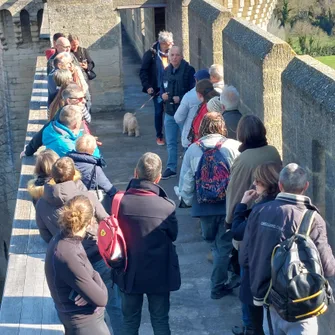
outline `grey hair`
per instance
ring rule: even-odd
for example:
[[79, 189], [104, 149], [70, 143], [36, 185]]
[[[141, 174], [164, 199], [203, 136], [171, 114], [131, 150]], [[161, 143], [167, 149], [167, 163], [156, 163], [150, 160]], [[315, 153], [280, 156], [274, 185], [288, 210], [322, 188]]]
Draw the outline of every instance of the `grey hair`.
[[84, 92], [82, 88], [75, 83], [70, 83], [64, 90], [62, 93], [62, 99], [66, 100], [67, 99], [73, 97], [79, 98], [80, 95], [84, 95]]
[[164, 31], [160, 31], [158, 35], [158, 41], [161, 43], [173, 43], [173, 36], [172, 32]]
[[147, 180], [153, 182], [159, 178], [161, 174], [162, 168], [162, 162], [160, 158], [157, 154], [150, 152], [146, 152], [148, 153], [143, 154], [141, 158], [139, 160], [136, 166], [136, 167], [137, 178]]
[[78, 124], [82, 119], [82, 108], [78, 106], [72, 105], [66, 105], [68, 106], [64, 106], [60, 112], [59, 120], [61, 124], [62, 124], [69, 128], [74, 126]]
[[70, 70], [66, 69], [57, 69], [55, 72], [53, 77], [56, 84], [58, 86], [66, 85], [68, 82], [72, 81], [72, 74]]
[[180, 55], [183, 56], [183, 51], [182, 47], [174, 45], [175, 46], [172, 46], [169, 50], [168, 57], [170, 61], [170, 55], [173, 48], [178, 48]]
[[216, 80], [220, 81], [223, 81], [224, 70], [222, 65], [220, 64], [213, 64], [209, 69], [209, 73], [212, 78], [213, 76]]
[[291, 163], [287, 165], [281, 170], [281, 171], [279, 175], [279, 183], [282, 185], [284, 192], [296, 194], [301, 194], [306, 186], [306, 184], [308, 180], [308, 175], [306, 170], [302, 167], [295, 163]]
[[54, 60], [54, 65], [56, 69], [60, 66], [58, 65], [61, 64], [65, 62], [66, 61], [72, 62], [72, 58], [70, 54], [71, 53], [66, 52], [62, 52], [58, 54], [57, 55]]
[[218, 112], [222, 114], [223, 110], [223, 107], [219, 97], [217, 96], [214, 97], [208, 101], [207, 106], [207, 108], [208, 112]]
[[235, 87], [233, 86], [231, 86], [225, 85], [221, 94], [220, 97], [221, 102], [224, 106], [224, 108], [226, 111], [235, 110], [239, 107], [238, 106], [240, 98], [239, 93]]

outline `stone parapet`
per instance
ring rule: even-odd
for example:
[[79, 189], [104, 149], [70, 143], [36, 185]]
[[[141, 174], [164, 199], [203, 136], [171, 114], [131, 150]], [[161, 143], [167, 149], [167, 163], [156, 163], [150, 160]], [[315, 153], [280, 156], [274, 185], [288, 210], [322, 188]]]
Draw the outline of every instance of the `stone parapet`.
[[281, 98], [282, 100], [281, 81], [281, 74], [295, 54], [291, 48], [287, 43], [259, 28], [241, 19], [231, 19], [226, 27], [223, 31], [223, 54], [224, 62], [225, 82], [236, 87], [240, 94], [241, 100], [240, 109], [243, 114], [254, 114], [260, 117], [264, 122], [267, 128], [269, 142], [277, 147], [280, 152], [282, 152], [282, 129], [281, 125], [282, 111]]
[[222, 31], [227, 24], [232, 15], [229, 11], [220, 5], [211, 2], [206, 0], [191, 0], [188, 9], [188, 20], [190, 33], [189, 38], [190, 62], [196, 69], [207, 68], [214, 63], [223, 64], [222, 51]]
[[[14, 216], [9, 252], [9, 257], [5, 288], [0, 313], [0, 335], [33, 334], [59, 335], [63, 334], [63, 327], [60, 323], [46, 282], [44, 271], [44, 261], [47, 244], [41, 238], [35, 220], [35, 210], [27, 190], [27, 181], [33, 178], [33, 174], [35, 157], [23, 157]], [[47, 121], [46, 106], [48, 93], [47, 88], [46, 63], [45, 57], [37, 57], [37, 65], [33, 82], [29, 110], [29, 115], [26, 136], [26, 144], [30, 139]]]

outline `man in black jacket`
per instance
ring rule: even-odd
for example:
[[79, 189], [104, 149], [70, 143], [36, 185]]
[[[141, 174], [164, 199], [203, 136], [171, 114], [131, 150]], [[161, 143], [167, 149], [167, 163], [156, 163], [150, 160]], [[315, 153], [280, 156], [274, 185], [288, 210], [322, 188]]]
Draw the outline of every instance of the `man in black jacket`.
[[[254, 301], [254, 305], [259, 306], [263, 305], [264, 298], [269, 288], [271, 277], [271, 255], [275, 246], [281, 242], [293, 236], [299, 224], [306, 209], [317, 211], [311, 228], [310, 237], [318, 249], [324, 272], [325, 277], [331, 277], [335, 276], [335, 259], [327, 239], [326, 223], [318, 212], [316, 207], [312, 204], [310, 198], [304, 195], [309, 185], [306, 170], [293, 162], [284, 167], [279, 176], [279, 188], [281, 192], [277, 196], [275, 200], [259, 206], [254, 210], [250, 214], [240, 252], [240, 263], [245, 267], [249, 268], [251, 289]], [[270, 309], [273, 326], [275, 334], [296, 334], [313, 335], [318, 333], [318, 325], [315, 317], [295, 322], [288, 322], [282, 319], [272, 306]], [[265, 327], [268, 322], [264, 322]]]
[[143, 300], [143, 294], [147, 294], [152, 325], [155, 335], [170, 335], [169, 323], [170, 291], [175, 291], [180, 288], [181, 282], [178, 258], [173, 242], [177, 239], [178, 224], [175, 212], [175, 204], [167, 196], [164, 190], [157, 184], [161, 178], [162, 164], [159, 156], [153, 153], [145, 153], [138, 162], [135, 171], [135, 179], [131, 180], [124, 196], [121, 201], [118, 219], [127, 244], [128, 266], [124, 279], [122, 297], [122, 307], [124, 318], [123, 335], [136, 335], [140, 326]]
[[162, 179], [168, 179], [177, 175], [176, 174], [178, 157], [178, 137], [179, 127], [174, 118], [176, 112], [184, 95], [195, 86], [195, 77], [194, 79], [195, 69], [190, 64], [183, 59], [183, 52], [181, 47], [174, 46], [170, 49], [169, 56], [170, 65], [164, 70], [163, 82], [160, 93], [164, 104], [165, 116], [164, 120], [166, 143], [167, 141], [168, 158], [167, 167], [162, 176]]
[[149, 50], [144, 53], [140, 73], [140, 77], [143, 88], [143, 92], [148, 94], [154, 96], [153, 101], [154, 102], [155, 114], [156, 142], [160, 146], [165, 144], [162, 131], [163, 125], [163, 102], [158, 97], [162, 81], [164, 70], [168, 65], [168, 54], [169, 50], [173, 44], [173, 36], [171, 32], [161, 31], [158, 36], [158, 40]]

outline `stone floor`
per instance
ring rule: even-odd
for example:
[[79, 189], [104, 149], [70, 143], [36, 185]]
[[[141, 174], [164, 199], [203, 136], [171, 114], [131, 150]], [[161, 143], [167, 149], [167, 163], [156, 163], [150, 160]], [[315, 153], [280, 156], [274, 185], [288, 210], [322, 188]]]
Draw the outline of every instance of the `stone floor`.
[[[207, 262], [206, 256], [210, 248], [201, 238], [197, 221], [191, 218], [189, 210], [177, 208], [177, 213], [179, 224], [179, 234], [176, 244], [181, 268], [182, 284], [180, 291], [172, 293], [170, 319], [172, 334], [195, 335], [230, 335], [232, 326], [241, 324], [241, 317], [240, 304], [238, 298], [238, 290], [235, 290], [234, 295], [227, 296], [217, 301], [210, 299], [210, 286], [211, 264]], [[126, 111], [136, 112], [141, 132], [141, 137], [129, 137], [122, 134], [122, 120], [124, 112], [106, 113], [93, 115], [93, 133], [99, 137], [103, 143], [102, 150], [108, 164], [106, 174], [118, 188], [124, 189], [131, 178], [137, 161], [142, 154], [148, 151], [157, 153], [162, 159], [164, 167], [167, 158], [166, 147], [156, 146], [155, 138], [153, 102], [148, 103], [146, 107], [139, 111], [140, 107], [149, 97], [142, 93], [138, 76], [140, 65], [140, 61], [125, 35], [123, 45], [123, 58], [125, 94], [125, 107]], [[144, 308], [140, 335], [153, 335], [147, 309]], [[173, 191], [173, 186], [177, 184], [178, 178], [173, 178], [166, 181], [161, 181], [161, 185], [173, 200], [178, 201]]]

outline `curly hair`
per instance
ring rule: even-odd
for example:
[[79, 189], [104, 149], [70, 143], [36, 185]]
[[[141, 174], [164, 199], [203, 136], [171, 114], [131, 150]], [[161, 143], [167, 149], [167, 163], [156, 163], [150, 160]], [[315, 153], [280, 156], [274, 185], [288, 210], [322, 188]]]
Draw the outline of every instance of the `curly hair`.
[[227, 136], [227, 131], [223, 117], [221, 113], [215, 112], [209, 112], [204, 115], [200, 125], [199, 132], [200, 137], [202, 137], [211, 134], [219, 134], [223, 136]]
[[71, 237], [86, 227], [91, 223], [94, 216], [94, 210], [91, 201], [87, 197], [82, 195], [79, 195], [66, 202], [60, 211], [58, 221], [61, 229], [65, 236]]

